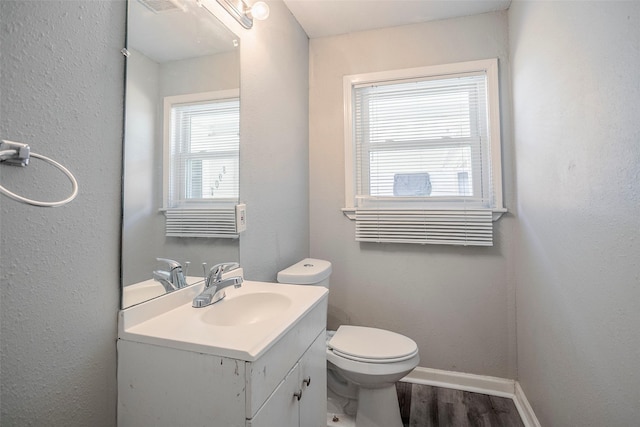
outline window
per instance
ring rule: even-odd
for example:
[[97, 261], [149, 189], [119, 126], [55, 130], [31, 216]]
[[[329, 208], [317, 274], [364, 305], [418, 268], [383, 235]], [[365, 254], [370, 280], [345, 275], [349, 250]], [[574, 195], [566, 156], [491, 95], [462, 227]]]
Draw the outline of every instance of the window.
[[[475, 230], [469, 226], [480, 215], [483, 230], [487, 229], [487, 217], [490, 225], [492, 211], [502, 211], [497, 59], [345, 77], [346, 200], [347, 208], [356, 210], [356, 239], [363, 241], [403, 241], [415, 243], [491, 244], [491, 235], [482, 237], [480, 243], [473, 243]], [[432, 231], [417, 231], [408, 224], [410, 216], [420, 212], [419, 222], [434, 222]], [[375, 221], [375, 230], [364, 229], [366, 215], [368, 227]], [[391, 224], [382, 231], [381, 224], [388, 220]]]
[[[238, 90], [165, 97], [165, 121], [164, 202], [167, 213], [167, 236], [221, 237], [228, 232], [235, 236], [234, 207], [239, 199], [239, 95]], [[179, 223], [180, 231], [175, 233], [171, 230], [175, 223]], [[189, 223], [195, 229], [191, 233], [187, 232]], [[227, 224], [229, 229], [220, 225], [221, 222]]]

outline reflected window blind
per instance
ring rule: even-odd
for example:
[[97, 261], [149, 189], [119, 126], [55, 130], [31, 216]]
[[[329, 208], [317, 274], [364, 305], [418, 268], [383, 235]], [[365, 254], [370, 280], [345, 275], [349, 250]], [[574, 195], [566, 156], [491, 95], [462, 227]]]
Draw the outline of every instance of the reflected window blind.
[[[355, 161], [356, 218], [356, 241], [417, 243], [476, 244], [491, 244], [491, 206], [493, 201], [491, 180], [486, 75], [484, 71], [469, 73], [353, 86], [353, 134]], [[481, 230], [490, 230], [488, 239], [484, 234]], [[478, 239], [473, 238], [479, 233], [484, 235]]]
[[166, 211], [166, 237], [189, 237], [222, 238], [237, 238], [238, 234], [236, 230], [235, 208], [223, 208], [219, 209], [171, 209]]
[[235, 216], [234, 204], [238, 202], [239, 192], [239, 98], [233, 98], [200, 102], [177, 104], [172, 105], [170, 117], [170, 134], [169, 187], [167, 205], [167, 236], [228, 237], [237, 237], [235, 230], [235, 221], [229, 219]]
[[174, 105], [171, 112], [170, 181], [169, 207], [175, 207], [191, 202], [203, 202], [221, 200], [237, 199], [239, 191], [239, 99], [226, 99], [217, 101]]

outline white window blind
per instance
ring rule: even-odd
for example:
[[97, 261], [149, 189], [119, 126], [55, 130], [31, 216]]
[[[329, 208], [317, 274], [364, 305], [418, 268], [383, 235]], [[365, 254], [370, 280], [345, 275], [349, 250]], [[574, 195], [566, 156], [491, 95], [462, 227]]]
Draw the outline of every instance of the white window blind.
[[347, 178], [353, 180], [351, 193], [347, 181], [347, 194], [356, 210], [356, 240], [385, 242], [468, 244], [491, 245], [491, 210], [501, 206], [501, 182], [496, 179], [495, 160], [499, 161], [499, 124], [497, 113], [497, 61], [491, 60], [459, 64], [438, 69], [428, 68], [345, 77], [345, 91], [350, 99], [348, 123], [353, 170], [347, 170]]
[[202, 237], [236, 237], [235, 222], [230, 220], [235, 214], [234, 206], [239, 201], [239, 96], [227, 97], [228, 93], [208, 93], [165, 98], [165, 119], [168, 125], [164, 130], [168, 135], [165, 150], [166, 161], [165, 182], [165, 207], [167, 211], [167, 236]]
[[356, 241], [368, 242], [406, 243], [487, 246], [492, 246], [492, 212], [486, 209], [472, 210], [381, 210], [360, 209], [356, 210]]

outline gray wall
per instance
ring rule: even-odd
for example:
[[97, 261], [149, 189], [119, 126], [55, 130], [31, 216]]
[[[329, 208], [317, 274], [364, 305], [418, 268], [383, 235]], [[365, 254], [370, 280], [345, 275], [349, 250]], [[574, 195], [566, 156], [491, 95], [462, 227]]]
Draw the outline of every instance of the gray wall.
[[518, 378], [542, 425], [551, 426], [637, 426], [640, 416], [640, 187], [640, 2], [513, 2], [509, 13], [514, 109], [514, 121], [518, 184], [517, 302]]
[[[125, 2], [116, 1], [51, 1], [15, 2], [2, 0], [0, 4], [1, 47], [0, 78], [0, 134], [2, 138], [28, 142], [34, 151], [59, 161], [74, 173], [79, 183], [79, 196], [67, 206], [52, 209], [26, 206], [0, 195], [1, 216], [0, 277], [1, 313], [0, 359], [1, 367], [1, 414], [3, 426], [111, 426], [115, 424], [116, 398], [116, 317], [119, 304], [119, 265], [121, 186], [121, 152], [124, 60], [120, 50], [124, 45]], [[2, 185], [29, 196], [50, 200], [66, 197], [70, 187], [61, 173], [34, 159], [29, 167], [23, 169], [0, 166]]]
[[500, 64], [505, 205], [509, 208], [513, 205], [513, 175], [511, 142], [507, 20], [506, 12], [502, 12], [310, 40], [310, 195], [311, 256], [332, 261], [334, 271], [331, 279], [329, 326], [334, 328], [341, 324], [364, 325], [389, 329], [409, 336], [418, 343], [422, 366], [427, 367], [515, 378], [515, 323], [511, 249], [512, 243], [512, 218], [508, 215], [495, 223], [495, 240], [492, 248], [382, 244], [360, 244], [355, 241], [355, 224], [341, 213], [344, 203], [344, 158], [342, 77], [346, 75], [498, 57]]
[[271, 10], [269, 19], [255, 22], [252, 30], [241, 33], [241, 186], [241, 200], [247, 204], [247, 231], [240, 236], [240, 259], [248, 279], [275, 281], [277, 272], [309, 254], [308, 124], [309, 104], [308, 73], [309, 49], [307, 36], [282, 1], [269, 1]]

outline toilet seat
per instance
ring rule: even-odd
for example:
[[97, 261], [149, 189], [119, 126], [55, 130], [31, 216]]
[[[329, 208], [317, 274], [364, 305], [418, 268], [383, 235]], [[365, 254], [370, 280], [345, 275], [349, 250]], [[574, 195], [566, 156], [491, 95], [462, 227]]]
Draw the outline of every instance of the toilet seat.
[[403, 362], [417, 356], [418, 350], [417, 344], [411, 339], [402, 335], [389, 331], [375, 328], [344, 325], [339, 327], [328, 343], [329, 349], [337, 356], [358, 362], [378, 364]]
[[420, 361], [418, 352], [410, 358], [404, 361], [389, 363], [374, 363], [358, 361], [343, 357], [335, 353], [334, 349], [327, 348], [326, 353], [328, 362], [341, 370], [351, 374], [366, 375], [376, 383], [383, 377], [388, 376], [395, 377], [400, 373], [402, 373], [395, 381], [405, 375], [417, 366]]
[[334, 349], [330, 349], [334, 354], [340, 357], [358, 362], [367, 363], [392, 363], [401, 362], [412, 358], [417, 352], [417, 350], [413, 353], [403, 357], [394, 358], [386, 359], [376, 359], [359, 357], [351, 355], [346, 354]]

